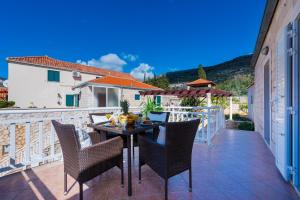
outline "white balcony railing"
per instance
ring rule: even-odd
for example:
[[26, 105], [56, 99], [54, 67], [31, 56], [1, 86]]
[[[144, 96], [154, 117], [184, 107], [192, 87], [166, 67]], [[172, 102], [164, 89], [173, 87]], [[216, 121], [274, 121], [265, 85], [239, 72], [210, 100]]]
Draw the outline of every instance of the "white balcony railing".
[[[40, 109], [18, 110], [6, 110], [0, 111], [0, 177], [16, 171], [23, 170], [27, 168], [36, 166], [62, 159], [62, 156], [59, 142], [54, 129], [51, 123], [51, 120], [57, 120], [63, 123], [69, 123], [74, 124], [76, 128], [83, 128], [88, 129], [86, 124], [90, 123], [89, 113], [100, 112], [120, 112], [120, 108], [112, 107], [110, 108], [93, 108], [71, 109]], [[219, 107], [164, 107], [164, 110], [171, 112], [170, 117], [170, 121], [182, 121], [196, 118], [200, 118], [201, 122], [199, 128], [196, 138], [196, 141], [201, 142], [206, 142], [209, 146], [213, 137], [222, 128], [224, 128], [224, 118], [223, 109]], [[129, 109], [134, 112], [139, 112], [141, 108], [131, 108]]]
[[225, 119], [224, 112], [222, 108], [217, 106], [212, 106], [214, 107], [166, 107], [165, 110], [170, 112], [170, 117], [169, 121], [174, 122], [183, 121], [200, 118], [200, 123], [198, 131], [196, 137], [196, 141], [202, 142], [206, 142], [209, 146], [210, 145], [213, 138], [216, 134], [220, 132], [221, 129], [225, 128]]

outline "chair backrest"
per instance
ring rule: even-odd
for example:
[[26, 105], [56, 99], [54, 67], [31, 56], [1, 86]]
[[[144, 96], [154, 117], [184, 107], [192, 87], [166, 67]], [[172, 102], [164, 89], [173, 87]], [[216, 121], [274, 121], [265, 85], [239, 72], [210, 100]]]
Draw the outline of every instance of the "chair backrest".
[[62, 124], [52, 119], [52, 123], [56, 131], [61, 147], [63, 155], [65, 168], [66, 169], [70, 172], [77, 173], [77, 172], [79, 168], [79, 158], [78, 153], [80, 149], [80, 145], [76, 132], [75, 127], [74, 125], [66, 124]]
[[190, 160], [191, 158], [192, 150], [195, 137], [196, 134], [199, 126], [200, 120], [201, 119], [197, 119], [195, 120], [180, 122], [175, 122], [167, 123], [166, 126], [166, 139], [165, 144], [167, 149], [168, 155], [169, 156], [171, 156], [170, 160], [174, 159], [176, 160], [180, 159], [185, 160]]
[[90, 120], [92, 124], [97, 123], [95, 124], [109, 121], [106, 117], [107, 114], [113, 114], [111, 113], [90, 113], [89, 116]]
[[148, 116], [149, 119], [153, 121], [159, 121], [167, 123], [169, 119], [170, 112], [159, 112], [151, 111], [149, 115]]

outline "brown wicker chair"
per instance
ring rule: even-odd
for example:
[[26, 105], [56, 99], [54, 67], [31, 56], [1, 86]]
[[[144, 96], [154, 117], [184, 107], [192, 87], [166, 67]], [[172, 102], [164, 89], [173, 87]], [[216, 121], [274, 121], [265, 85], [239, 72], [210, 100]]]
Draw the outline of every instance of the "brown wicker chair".
[[57, 133], [61, 147], [63, 155], [64, 161], [64, 191], [67, 195], [67, 174], [74, 178], [79, 184], [80, 192], [80, 200], [84, 199], [83, 198], [83, 184], [104, 172], [116, 166], [118, 166], [121, 170], [121, 181], [122, 187], [124, 183], [123, 164], [123, 143], [122, 138], [118, 137], [102, 142], [100, 142], [100, 138], [98, 133], [94, 132], [89, 133], [93, 145], [81, 149], [74, 125], [65, 125], [53, 120], [52, 123]]
[[[155, 130], [147, 130], [146, 133], [149, 138], [153, 138], [154, 142], [155, 141], [157, 140], [159, 131]], [[166, 113], [166, 117], [163, 121], [159, 121], [164, 123], [164, 124], [161, 125], [164, 126], [165, 126], [165, 123], [167, 123], [169, 120], [170, 112], [160, 112], [152, 111], [149, 113], [154, 114], [155, 114], [159, 115], [163, 113]]]
[[[120, 136], [116, 134], [112, 133], [108, 133], [104, 134], [96, 130], [93, 130], [99, 133], [101, 140], [110, 139], [116, 137], [121, 137], [123, 140], [123, 147], [126, 148], [127, 148], [127, 136], [123, 135], [125, 136]], [[111, 113], [90, 113], [89, 116], [91, 123], [94, 123], [93, 117], [91, 116], [95, 115], [100, 116], [105, 116], [107, 114], [113, 114]], [[133, 138], [133, 143], [134, 147], [138, 146], [137, 135], [134, 135]], [[133, 150], [133, 155], [135, 155], [134, 151]]]
[[139, 150], [139, 181], [141, 181], [141, 168], [143, 164], [147, 164], [151, 168], [161, 177], [165, 180], [165, 199], [169, 198], [168, 197], [168, 180], [169, 178], [185, 171], [189, 169], [189, 186], [190, 192], [192, 189], [192, 167], [191, 169], [192, 150], [195, 137], [200, 121], [199, 119], [190, 121], [182, 122], [174, 122], [166, 124], [166, 140], [164, 145], [158, 143], [142, 135], [139, 136], [139, 142], [140, 146]]
[[[94, 131], [99, 133], [101, 140], [102, 141], [116, 137], [117, 137], [119, 136], [113, 133], [108, 133], [104, 134], [96, 130], [94, 130]], [[93, 124], [95, 123], [93, 117], [94, 116], [106, 116], [108, 114], [113, 114], [111, 113], [90, 113], [89, 116], [91, 123]], [[124, 146], [126, 143], [127, 145], [126, 141], [124, 141], [124, 138], [122, 138], [124, 142]], [[98, 124], [104, 123], [106, 122], [101, 122]], [[109, 121], [108, 119], [107, 121]]]

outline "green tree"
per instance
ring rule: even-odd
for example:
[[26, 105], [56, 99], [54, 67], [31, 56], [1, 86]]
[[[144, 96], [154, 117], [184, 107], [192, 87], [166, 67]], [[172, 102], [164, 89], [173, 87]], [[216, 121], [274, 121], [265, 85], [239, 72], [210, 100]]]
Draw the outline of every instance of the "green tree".
[[162, 76], [155, 76], [151, 79], [149, 79], [146, 81], [145, 82], [145, 83], [158, 87], [162, 89], [168, 89], [169, 87], [169, 82], [166, 76], [164, 75]]
[[219, 89], [228, 91], [232, 92], [234, 96], [240, 96], [247, 95], [247, 87], [252, 84], [254, 79], [253, 75], [249, 74], [245, 75], [237, 75], [232, 78], [234, 79], [227, 80], [223, 82], [218, 84], [217, 87]]
[[201, 79], [207, 79], [206, 74], [206, 73], [203, 67], [204, 67], [204, 66], [200, 64], [198, 67], [198, 77]]

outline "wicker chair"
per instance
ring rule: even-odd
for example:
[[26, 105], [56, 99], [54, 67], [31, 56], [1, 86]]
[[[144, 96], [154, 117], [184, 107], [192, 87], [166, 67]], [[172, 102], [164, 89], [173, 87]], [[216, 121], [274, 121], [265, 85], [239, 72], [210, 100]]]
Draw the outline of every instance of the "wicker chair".
[[165, 180], [165, 199], [168, 199], [168, 180], [169, 178], [185, 171], [189, 169], [189, 186], [190, 192], [192, 189], [192, 169], [191, 167], [192, 151], [194, 140], [200, 121], [199, 119], [190, 121], [182, 122], [174, 122], [166, 124], [166, 137], [165, 144], [160, 144], [142, 135], [139, 136], [140, 151], [139, 154], [139, 181], [141, 181], [141, 169], [142, 165], [146, 164], [152, 168], [157, 174]]
[[[126, 148], [127, 148], [127, 136], [120, 136], [116, 134], [112, 133], [108, 133], [104, 134], [96, 130], [93, 130], [97, 132], [98, 132], [101, 138], [101, 140], [110, 139], [116, 137], [121, 137], [123, 140], [123, 147]], [[94, 123], [94, 120], [92, 116], [94, 115], [99, 116], [105, 116], [107, 114], [113, 114], [111, 113], [90, 113], [89, 116], [91, 123]], [[133, 143], [134, 147], [138, 146], [138, 142], [137, 135], [134, 135], [133, 139]], [[134, 151], [133, 150], [133, 155], [135, 155]]]
[[[101, 140], [102, 141], [116, 137], [117, 137], [119, 136], [113, 133], [108, 133], [104, 134], [96, 130], [94, 130], [94, 131], [99, 133]], [[113, 114], [111, 113], [90, 113], [89, 116], [91, 123], [94, 124], [95, 122], [93, 116], [106, 116], [108, 114]], [[104, 123], [108, 121], [110, 120], [108, 120], [106, 121], [102, 121], [98, 124]], [[124, 142], [124, 146], [125, 144], [126, 141], [124, 141], [124, 138], [122, 138]]]
[[[149, 138], [153, 138], [154, 142], [155, 141], [157, 140], [159, 131], [157, 130], [147, 130], [146, 133]], [[166, 117], [162, 120], [159, 122], [167, 123], [169, 120], [170, 112], [161, 112], [151, 111], [150, 113], [153, 115], [160, 115], [164, 113], [166, 113]], [[161, 125], [164, 126], [165, 126], [165, 124]], [[150, 118], [150, 120], [154, 120], [152, 119]]]
[[94, 132], [89, 133], [92, 141], [92, 145], [88, 147], [81, 149], [74, 125], [65, 125], [53, 120], [52, 123], [57, 133], [61, 147], [63, 155], [64, 161], [64, 191], [67, 195], [67, 174], [74, 178], [79, 184], [80, 192], [80, 200], [84, 199], [83, 198], [83, 184], [104, 172], [116, 166], [118, 166], [121, 170], [121, 181], [122, 187], [124, 183], [123, 164], [123, 144], [122, 139], [118, 137], [102, 142], [100, 142], [100, 138], [98, 133]]

